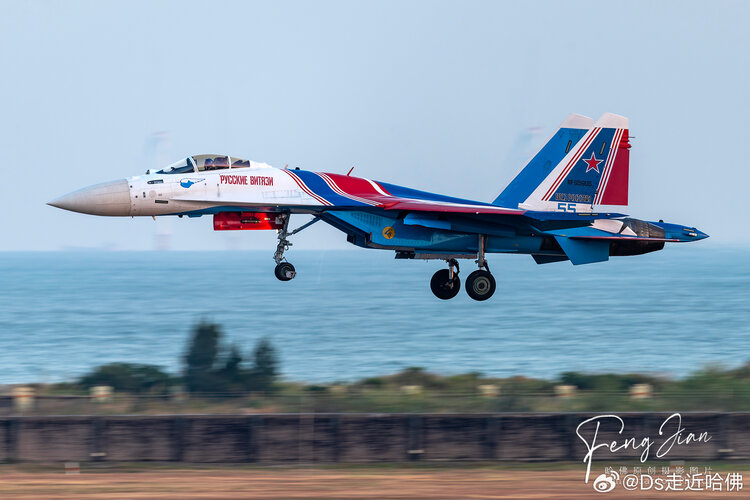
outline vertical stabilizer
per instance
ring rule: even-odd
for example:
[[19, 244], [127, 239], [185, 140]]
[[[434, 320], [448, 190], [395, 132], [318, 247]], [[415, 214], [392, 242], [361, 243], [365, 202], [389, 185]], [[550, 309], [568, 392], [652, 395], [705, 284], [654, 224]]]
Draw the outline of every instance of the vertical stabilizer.
[[611, 161], [606, 167], [594, 202], [595, 206], [628, 206], [629, 178], [629, 157], [630, 149], [628, 124], [626, 119], [623, 131], [618, 137], [619, 139]]
[[510, 208], [518, 208], [519, 204], [525, 201], [535, 189], [550, 173], [569, 151], [575, 147], [584, 135], [594, 124], [594, 120], [588, 117], [572, 113], [561, 123], [557, 131], [553, 135], [529, 161], [521, 171], [492, 203], [495, 205]]
[[628, 179], [629, 159], [628, 118], [606, 112], [583, 136], [577, 143], [558, 163], [519, 206], [528, 210], [564, 212], [589, 212], [595, 210], [594, 206], [609, 205], [628, 205]]

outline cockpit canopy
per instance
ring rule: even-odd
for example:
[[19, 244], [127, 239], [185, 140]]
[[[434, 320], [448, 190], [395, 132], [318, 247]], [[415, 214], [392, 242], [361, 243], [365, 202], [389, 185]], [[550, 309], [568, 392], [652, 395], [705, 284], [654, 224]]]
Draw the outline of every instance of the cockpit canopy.
[[234, 158], [227, 155], [205, 154], [201, 155], [194, 155], [174, 163], [162, 169], [156, 171], [148, 170], [147, 174], [155, 173], [156, 174], [178, 174], [226, 169], [233, 168], [247, 168], [253, 166], [250, 161], [238, 158]]

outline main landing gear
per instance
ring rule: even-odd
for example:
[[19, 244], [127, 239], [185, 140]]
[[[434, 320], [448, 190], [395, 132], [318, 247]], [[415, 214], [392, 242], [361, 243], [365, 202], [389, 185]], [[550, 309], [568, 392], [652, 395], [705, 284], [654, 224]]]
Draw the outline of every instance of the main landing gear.
[[486, 236], [479, 234], [478, 251], [478, 257], [476, 261], [478, 265], [479, 269], [471, 273], [466, 280], [466, 291], [471, 298], [478, 301], [483, 301], [488, 299], [494, 294], [496, 287], [496, 282], [490, 271], [486, 260], [484, 256], [486, 244]]
[[439, 298], [445, 300], [450, 299], [456, 296], [460, 290], [460, 280], [458, 276], [459, 270], [459, 266], [456, 260], [451, 258], [447, 261], [450, 268], [437, 271], [433, 276], [430, 283], [431, 289], [434, 295]]
[[321, 219], [316, 217], [300, 227], [290, 232], [288, 230], [288, 226], [290, 218], [290, 214], [284, 214], [280, 216], [284, 225], [277, 232], [278, 244], [273, 257], [276, 264], [274, 271], [275, 277], [281, 281], [288, 281], [292, 279], [296, 276], [296, 271], [293, 265], [284, 258], [284, 252], [293, 245], [287, 238], [305, 229]]
[[471, 298], [478, 301], [483, 301], [489, 299], [494, 294], [496, 287], [496, 282], [489, 270], [480, 269], [471, 273], [466, 280], [466, 291]]
[[[494, 294], [496, 287], [496, 282], [489, 269], [486, 259], [484, 258], [486, 243], [486, 237], [480, 234], [479, 239], [478, 251], [476, 263], [478, 264], [479, 269], [471, 273], [466, 280], [465, 287], [468, 295], [473, 299], [479, 301], [483, 301], [488, 299]], [[450, 299], [456, 296], [460, 290], [459, 267], [458, 262], [453, 257], [447, 261], [449, 268], [437, 271], [433, 276], [430, 284], [433, 294], [437, 297], [444, 300]]]

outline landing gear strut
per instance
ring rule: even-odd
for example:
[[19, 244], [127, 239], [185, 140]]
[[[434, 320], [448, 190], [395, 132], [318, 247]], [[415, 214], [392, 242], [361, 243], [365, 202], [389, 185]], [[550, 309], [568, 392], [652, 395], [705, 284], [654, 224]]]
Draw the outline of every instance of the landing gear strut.
[[448, 269], [442, 269], [436, 272], [433, 276], [430, 284], [433, 294], [437, 297], [444, 300], [450, 299], [456, 296], [460, 290], [460, 280], [458, 276], [459, 270], [459, 263], [452, 258], [446, 261], [448, 264]]
[[488, 264], [484, 257], [486, 244], [486, 236], [479, 235], [477, 262], [479, 269], [471, 273], [466, 280], [466, 291], [471, 298], [478, 301], [483, 301], [488, 299], [494, 294], [496, 287], [496, 281], [490, 272]]
[[287, 238], [305, 229], [321, 219], [317, 216], [307, 223], [289, 233], [288, 226], [290, 218], [290, 214], [282, 214], [281, 216], [283, 225], [281, 229], [277, 230], [278, 243], [273, 258], [276, 263], [274, 273], [277, 278], [282, 281], [288, 281], [292, 279], [296, 276], [296, 271], [293, 265], [284, 258], [284, 252], [293, 245]]

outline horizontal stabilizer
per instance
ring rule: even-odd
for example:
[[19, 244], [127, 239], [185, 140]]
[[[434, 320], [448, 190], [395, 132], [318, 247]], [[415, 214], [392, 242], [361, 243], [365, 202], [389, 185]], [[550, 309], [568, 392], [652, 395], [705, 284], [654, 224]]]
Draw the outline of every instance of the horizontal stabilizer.
[[677, 242], [682, 241], [676, 238], [650, 237], [631, 236], [611, 235], [607, 235], [605, 236], [570, 236], [569, 238], [582, 241], [591, 241], [595, 240], [602, 241], [642, 241], [665, 242]]
[[608, 212], [604, 213], [600, 212], [550, 212], [528, 211], [523, 214], [528, 218], [538, 221], [585, 221], [588, 223], [595, 220], [602, 219], [613, 219], [625, 217], [625, 214]]
[[559, 228], [552, 225], [554, 221], [544, 221], [537, 223], [537, 227], [547, 226], [546, 232], [558, 237], [565, 237], [572, 240], [581, 241], [605, 241], [613, 242], [632, 241], [675, 242], [681, 240], [667, 234], [657, 225], [631, 219], [597, 219], [591, 224], [573, 226], [573, 221], [569, 222], [569, 227], [563, 227], [563, 222], [558, 222]]
[[588, 240], [572, 239], [567, 237], [555, 235], [555, 239], [573, 264], [576, 265], [607, 261], [609, 258], [609, 251], [610, 245], [609, 241], [603, 240]]

